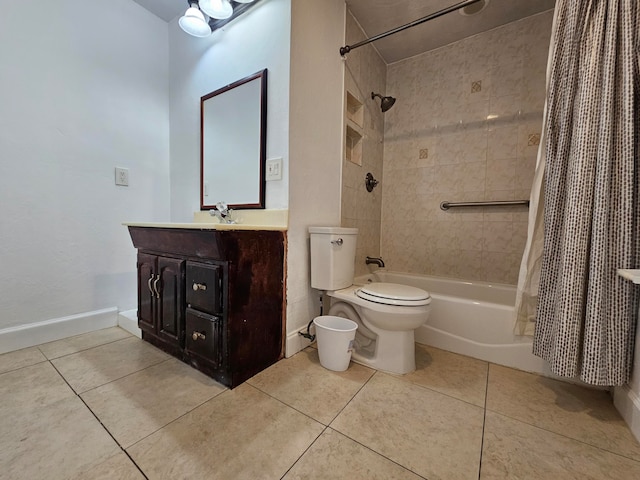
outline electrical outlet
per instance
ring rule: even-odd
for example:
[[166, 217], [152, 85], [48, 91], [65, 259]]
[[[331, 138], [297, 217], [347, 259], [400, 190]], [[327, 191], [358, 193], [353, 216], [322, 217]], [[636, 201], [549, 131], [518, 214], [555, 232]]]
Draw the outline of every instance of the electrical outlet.
[[115, 169], [115, 184], [117, 185], [124, 186], [128, 186], [129, 184], [129, 170], [125, 168], [121, 168], [117, 167]]
[[282, 180], [282, 168], [283, 158], [277, 158], [275, 159], [267, 160], [266, 165], [266, 181]]

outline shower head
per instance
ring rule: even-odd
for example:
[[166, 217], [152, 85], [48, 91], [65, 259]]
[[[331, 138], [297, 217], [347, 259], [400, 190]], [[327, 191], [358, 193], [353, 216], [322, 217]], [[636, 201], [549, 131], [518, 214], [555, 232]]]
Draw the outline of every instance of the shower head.
[[381, 100], [381, 109], [383, 113], [388, 111], [394, 104], [397, 100], [393, 97], [389, 96], [383, 96], [380, 94], [372, 92], [371, 94], [371, 98], [373, 99], [378, 96]]

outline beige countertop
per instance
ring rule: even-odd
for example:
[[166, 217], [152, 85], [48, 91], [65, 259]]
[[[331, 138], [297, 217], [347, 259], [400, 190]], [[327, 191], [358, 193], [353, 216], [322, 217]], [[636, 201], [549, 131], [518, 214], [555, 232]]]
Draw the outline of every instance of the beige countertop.
[[203, 230], [259, 230], [282, 231], [286, 231], [288, 227], [279, 225], [261, 225], [239, 224], [224, 224], [212, 222], [210, 223], [173, 223], [169, 222], [165, 223], [159, 222], [124, 222], [124, 226], [156, 228], [190, 229]]
[[239, 222], [235, 224], [229, 224], [219, 223], [217, 219], [211, 216], [208, 211], [198, 211], [194, 213], [194, 221], [190, 223], [166, 222], [126, 222], [122, 224], [126, 226], [156, 228], [192, 229], [201, 230], [257, 230], [286, 231], [288, 223], [288, 210], [284, 209], [280, 210], [274, 209], [259, 209], [255, 210], [234, 210], [232, 218]]

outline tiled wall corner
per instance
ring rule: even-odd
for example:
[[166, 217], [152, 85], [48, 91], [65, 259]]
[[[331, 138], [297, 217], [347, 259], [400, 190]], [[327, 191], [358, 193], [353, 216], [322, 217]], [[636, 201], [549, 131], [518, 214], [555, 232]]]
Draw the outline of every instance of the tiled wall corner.
[[[372, 91], [386, 96], [386, 86], [387, 66], [372, 45], [367, 45], [349, 53], [346, 60], [345, 89], [364, 104], [362, 159], [362, 165], [357, 165], [343, 158], [342, 198], [341, 203], [341, 225], [347, 227], [357, 227], [359, 231], [356, 253], [356, 275], [366, 273], [370, 270], [365, 264], [365, 256], [380, 256], [381, 208], [382, 210], [384, 135], [384, 118], [380, 108], [379, 99], [372, 100], [370, 95]], [[367, 37], [348, 11], [346, 26], [347, 44], [357, 43]], [[369, 172], [381, 183], [371, 192], [367, 192], [365, 185], [365, 176]]]

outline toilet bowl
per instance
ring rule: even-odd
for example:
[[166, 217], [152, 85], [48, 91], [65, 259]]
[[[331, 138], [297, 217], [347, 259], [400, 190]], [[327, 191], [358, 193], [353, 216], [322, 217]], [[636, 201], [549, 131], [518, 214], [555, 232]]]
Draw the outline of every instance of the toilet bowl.
[[331, 299], [329, 315], [340, 316], [354, 321], [358, 324], [352, 356], [352, 361], [383, 371], [396, 374], [404, 374], [415, 370], [415, 346], [414, 331], [428, 320], [431, 299], [428, 293], [420, 289], [396, 284], [376, 283], [365, 286], [351, 286], [342, 290], [327, 292]]
[[357, 229], [336, 227], [310, 227], [311, 279], [311, 287], [327, 292], [331, 299], [329, 315], [340, 316], [354, 321], [358, 324], [352, 356], [352, 360], [376, 369], [397, 374], [404, 374], [415, 370], [415, 350], [414, 331], [428, 320], [431, 297], [426, 291], [410, 286], [388, 283], [374, 283], [358, 286], [353, 285], [355, 268]]

